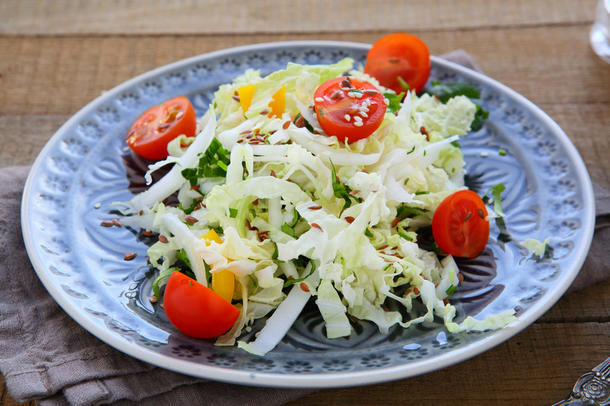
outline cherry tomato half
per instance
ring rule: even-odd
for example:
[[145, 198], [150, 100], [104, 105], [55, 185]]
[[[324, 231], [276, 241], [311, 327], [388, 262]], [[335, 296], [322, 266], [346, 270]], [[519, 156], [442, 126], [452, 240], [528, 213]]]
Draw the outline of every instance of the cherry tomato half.
[[187, 335], [198, 338], [209, 338], [216, 337], [226, 332], [236, 321], [240, 313], [239, 309], [210, 289], [204, 286], [188, 276], [176, 271], [170, 277], [166, 286], [164, 296], [164, 306], [167, 317], [178, 330]]
[[474, 192], [470, 190], [461, 190], [445, 198], [435, 211], [432, 222], [432, 230], [434, 239], [442, 250], [454, 256], [471, 258], [475, 257], [482, 252], [489, 238], [489, 223], [487, 219], [487, 210], [481, 198]]
[[183, 134], [189, 137], [195, 136], [196, 126], [196, 114], [189, 100], [183, 96], [170, 99], [160, 105], [152, 107], [146, 111], [133, 123], [128, 132], [127, 137], [127, 145], [135, 152], [139, 155], [145, 158], [157, 160], [164, 159], [168, 157], [167, 144], [173, 139]]
[[314, 95], [315, 108], [318, 120], [325, 133], [335, 136], [341, 141], [353, 142], [371, 135], [380, 125], [383, 120], [386, 110], [385, 97], [375, 86], [368, 82], [348, 77], [339, 77], [330, 80], [319, 86]]
[[382, 86], [393, 90], [398, 94], [405, 91], [398, 78], [402, 78], [409, 86], [417, 92], [421, 91], [427, 82], [430, 72], [430, 54], [426, 45], [420, 38], [404, 33], [396, 33], [383, 37], [375, 42], [367, 55], [367, 60], [364, 68], [364, 72], [376, 78]]

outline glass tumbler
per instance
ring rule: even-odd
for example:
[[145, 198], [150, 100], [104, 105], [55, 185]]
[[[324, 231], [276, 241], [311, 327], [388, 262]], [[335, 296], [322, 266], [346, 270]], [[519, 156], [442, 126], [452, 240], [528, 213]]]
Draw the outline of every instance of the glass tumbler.
[[598, 56], [608, 63], [610, 63], [610, 0], [599, 0], [596, 12], [596, 20], [590, 31], [590, 40], [592, 48]]

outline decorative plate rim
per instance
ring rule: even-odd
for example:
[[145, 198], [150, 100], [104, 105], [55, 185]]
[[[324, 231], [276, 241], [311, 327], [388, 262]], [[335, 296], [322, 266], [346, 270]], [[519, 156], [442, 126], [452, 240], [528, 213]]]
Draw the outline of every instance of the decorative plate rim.
[[87, 312], [71, 303], [59, 286], [51, 278], [34, 246], [30, 224], [27, 218], [32, 202], [30, 194], [35, 176], [51, 148], [59, 141], [63, 133], [96, 108], [100, 101], [113, 98], [136, 83], [189, 64], [230, 54], [254, 51], [263, 51], [292, 46], [318, 46], [367, 50], [372, 45], [363, 43], [342, 41], [280, 41], [255, 44], [224, 49], [183, 59], [157, 68], [137, 76], [122, 83], [91, 101], [65, 122], [49, 140], [38, 155], [30, 171], [24, 187], [21, 210], [21, 224], [25, 247], [37, 275], [53, 298], [68, 315], [88, 331], [107, 344], [126, 354], [145, 362], [170, 370], [198, 377], [243, 385], [277, 387], [343, 387], [377, 383], [411, 377], [444, 368], [485, 352], [512, 337], [530, 325], [555, 304], [570, 285], [582, 267], [592, 241], [594, 226], [594, 197], [591, 181], [584, 162], [563, 130], [545, 113], [527, 98], [488, 76], [435, 56], [430, 57], [434, 63], [475, 79], [499, 90], [504, 94], [518, 101], [528, 108], [528, 112], [545, 124], [567, 152], [566, 158], [573, 164], [580, 181], [583, 195], [583, 213], [582, 226], [584, 239], [571, 254], [577, 258], [573, 267], [564, 271], [553, 286], [537, 301], [520, 316], [517, 322], [466, 346], [429, 358], [396, 366], [356, 372], [320, 373], [303, 375], [240, 371], [193, 363], [150, 351], [96, 324]]

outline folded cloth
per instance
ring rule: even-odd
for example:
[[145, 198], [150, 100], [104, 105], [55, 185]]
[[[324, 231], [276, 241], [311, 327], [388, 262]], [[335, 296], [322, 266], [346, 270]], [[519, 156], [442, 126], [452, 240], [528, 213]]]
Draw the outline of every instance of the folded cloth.
[[[247, 387], [204, 380], [183, 375], [149, 365], [117, 351], [91, 335], [65, 314], [49, 295], [34, 272], [24, 248], [19, 218], [22, 190], [29, 167], [10, 167], [0, 169], [0, 184], [2, 188], [0, 199], [0, 370], [13, 397], [21, 401], [38, 399], [41, 406], [112, 404], [122, 405], [141, 404], [153, 405], [182, 404], [243, 405], [281, 405], [314, 391], [310, 389], [276, 389]], [[588, 259], [573, 286], [580, 288], [610, 277], [607, 266], [607, 248], [610, 244], [610, 195], [599, 187], [597, 193], [598, 226]], [[470, 56], [463, 51], [456, 51], [446, 56], [471, 68], [477, 68]]]

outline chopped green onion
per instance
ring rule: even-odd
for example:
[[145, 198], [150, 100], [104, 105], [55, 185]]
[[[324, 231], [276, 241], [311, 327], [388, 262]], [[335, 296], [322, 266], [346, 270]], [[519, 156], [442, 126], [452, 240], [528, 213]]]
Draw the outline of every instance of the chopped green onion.
[[283, 223], [281, 227], [281, 231], [289, 235], [294, 238], [295, 236], [295, 232], [293, 228], [287, 223]]
[[238, 210], [234, 208], [229, 208], [230, 217], [232, 218], [236, 218], [238, 213]]

